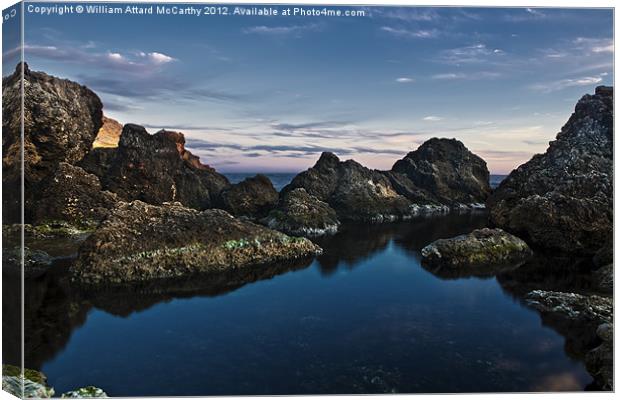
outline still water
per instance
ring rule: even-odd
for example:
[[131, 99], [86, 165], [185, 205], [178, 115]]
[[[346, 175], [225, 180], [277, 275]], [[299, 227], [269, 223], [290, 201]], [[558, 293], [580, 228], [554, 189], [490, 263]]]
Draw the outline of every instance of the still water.
[[[420, 219], [411, 222], [375, 225], [348, 225], [334, 237], [318, 240], [326, 253], [317, 259], [215, 277], [203, 277], [105, 293], [73, 294], [63, 280], [63, 265], [56, 266], [56, 272], [27, 284], [26, 366], [42, 369], [57, 392], [94, 384], [114, 396], [360, 393], [388, 393], [583, 390], [591, 380], [566, 338], [541, 322], [541, 316], [521, 302], [522, 293], [550, 281], [561, 287], [562, 280], [550, 278], [538, 268], [531, 277], [526, 266], [494, 276], [455, 276], [425, 269], [420, 263], [420, 249], [435, 239], [467, 232], [486, 225], [485, 213]], [[564, 284], [573, 286], [572, 277]]]

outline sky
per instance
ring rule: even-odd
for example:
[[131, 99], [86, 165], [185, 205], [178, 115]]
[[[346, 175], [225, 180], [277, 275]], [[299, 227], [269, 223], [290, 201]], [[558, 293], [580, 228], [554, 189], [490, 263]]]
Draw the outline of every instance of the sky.
[[[25, 58], [31, 68], [87, 85], [102, 98], [105, 114], [121, 122], [142, 124], [152, 133], [163, 128], [184, 132], [188, 149], [222, 172], [298, 172], [313, 165], [322, 151], [332, 151], [342, 159], [354, 159], [371, 168], [389, 169], [396, 161], [431, 137], [456, 138], [486, 161], [491, 173], [505, 174], [544, 150], [570, 116], [578, 99], [599, 85], [613, 83], [613, 13], [611, 9], [510, 8], [329, 7], [333, 10], [364, 10], [364, 17], [201, 15], [96, 15], [84, 14], [44, 15], [25, 13]], [[3, 51], [3, 75], [12, 72], [19, 53], [5, 40]]]

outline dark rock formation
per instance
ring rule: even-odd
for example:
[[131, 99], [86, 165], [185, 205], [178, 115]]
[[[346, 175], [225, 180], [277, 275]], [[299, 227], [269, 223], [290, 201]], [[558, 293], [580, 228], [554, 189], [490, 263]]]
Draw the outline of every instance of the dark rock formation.
[[[24, 63], [24, 141], [23, 145], [26, 212], [26, 219], [31, 204], [37, 200], [38, 184], [56, 170], [60, 162], [74, 163], [82, 159], [91, 147], [102, 123], [102, 105], [98, 96], [86, 87], [70, 81], [53, 77], [41, 72], [32, 72]], [[21, 169], [21, 73], [21, 63], [13, 74], [3, 79], [3, 186], [19, 188]], [[19, 201], [5, 201], [5, 216], [19, 217]], [[4, 196], [7, 200], [11, 196]]]
[[[103, 173], [99, 177], [104, 189], [112, 191], [125, 201], [140, 200], [153, 204], [160, 204], [171, 201], [178, 201], [186, 206], [198, 209], [206, 209], [212, 207], [218, 199], [220, 192], [229, 185], [228, 180], [209, 166], [201, 164], [197, 158], [184, 148], [184, 135], [178, 132], [160, 131], [151, 136], [141, 125], [125, 124], [118, 146], [111, 154], [103, 151], [81, 165], [94, 173]], [[99, 157], [106, 166], [98, 170], [92, 167]]]
[[77, 165], [79, 166], [89, 173], [93, 174], [100, 178], [105, 177], [116, 154], [116, 148], [97, 147], [99, 148], [93, 148]]
[[[52, 265], [52, 259], [49, 254], [41, 250], [24, 247], [23, 252], [24, 261], [23, 266], [23, 273], [25, 278], [27, 279], [42, 275]], [[22, 246], [9, 247], [4, 244], [2, 251], [2, 268], [3, 272], [8, 272], [19, 276], [22, 272]]]
[[491, 229], [486, 228], [476, 230], [467, 234], [448, 239], [440, 239], [423, 248], [421, 252], [423, 258], [422, 262], [427, 265], [445, 268], [462, 269], [498, 268], [504, 266], [512, 266], [521, 264], [531, 257], [532, 252], [524, 241], [499, 229]]
[[536, 156], [512, 172], [500, 185], [486, 203], [491, 210], [491, 219], [494, 224], [518, 235], [538, 247], [574, 253], [593, 254], [612, 238], [613, 216], [613, 89], [608, 87], [597, 87], [595, 95], [585, 95], [579, 100], [573, 114], [544, 154]]
[[596, 331], [597, 336], [601, 339], [602, 343], [587, 354], [585, 361], [587, 370], [593, 377], [598, 388], [609, 391], [613, 390], [613, 359], [614, 355], [613, 346], [613, 324], [609, 323], [604, 323], [599, 325]]
[[417, 149], [395, 163], [391, 171], [386, 172], [395, 190], [416, 204], [441, 204], [453, 207], [484, 203], [491, 192], [489, 184], [489, 173], [485, 161], [471, 152], [459, 141], [455, 139], [442, 139], [434, 138], [425, 142]]
[[161, 206], [150, 205], [139, 201], [128, 203], [120, 202], [80, 248], [78, 259], [70, 270], [74, 281], [89, 284], [99, 284], [103, 283], [118, 284], [136, 282], [160, 278], [180, 277], [202, 272], [214, 272], [246, 267], [312, 256], [321, 252], [320, 248], [306, 239], [294, 238], [252, 223], [240, 221], [223, 210], [199, 211], [184, 207], [177, 203], [168, 203]]
[[275, 207], [278, 201], [278, 193], [268, 177], [260, 174], [244, 180], [225, 189], [221, 193], [221, 207], [236, 216], [245, 216], [253, 218], [257, 218], [264, 217], [271, 210]]
[[93, 148], [113, 148], [117, 147], [119, 142], [123, 126], [119, 122], [114, 119], [103, 116], [102, 125], [97, 134], [95, 140], [92, 145]]
[[341, 162], [337, 156], [331, 153], [323, 153], [315, 165], [311, 168], [297, 175], [282, 191], [283, 195], [297, 188], [304, 188], [307, 193], [327, 203], [337, 212], [339, 219], [344, 220], [357, 220], [377, 222], [401, 219], [409, 216], [410, 212], [409, 208], [410, 202], [394, 190], [388, 178], [380, 172], [371, 170], [352, 160]]
[[83, 170], [82, 168], [61, 162], [51, 177], [42, 184], [42, 189], [38, 196], [37, 203], [33, 204], [34, 220], [39, 224], [48, 224], [53, 221], [65, 221], [83, 228], [91, 228], [97, 225], [115, 205], [118, 200], [116, 194], [106, 191], [102, 191], [98, 177]]
[[290, 235], [311, 237], [337, 233], [339, 223], [336, 212], [326, 203], [307, 193], [306, 189], [298, 188], [285, 193], [279, 203], [277, 208], [269, 213], [263, 222], [272, 229], [278, 230]]
[[613, 290], [614, 264], [609, 264], [604, 266], [603, 266], [594, 271], [593, 276], [594, 279], [597, 284], [597, 289], [604, 293], [612, 294]]

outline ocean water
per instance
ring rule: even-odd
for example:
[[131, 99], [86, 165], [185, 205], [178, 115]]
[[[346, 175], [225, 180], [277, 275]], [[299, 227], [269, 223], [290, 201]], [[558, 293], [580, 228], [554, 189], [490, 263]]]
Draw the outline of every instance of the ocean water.
[[86, 385], [100, 386], [113, 396], [368, 393], [408, 393], [583, 390], [591, 380], [574, 351], [575, 338], [565, 337], [566, 329], [546, 320], [523, 303], [523, 293], [553, 281], [555, 291], [577, 285], [574, 278], [555, 279], [552, 269], [526, 265], [494, 275], [466, 275], [426, 269], [420, 262], [420, 249], [433, 240], [467, 232], [486, 225], [487, 214], [478, 213], [414, 219], [410, 222], [373, 225], [346, 224], [338, 235], [318, 240], [325, 254], [315, 259], [246, 270], [219, 276], [192, 277], [184, 281], [155, 283], [118, 292], [73, 292], [66, 281], [66, 261], [54, 266], [49, 274], [26, 284], [26, 365], [43, 371], [58, 393]]

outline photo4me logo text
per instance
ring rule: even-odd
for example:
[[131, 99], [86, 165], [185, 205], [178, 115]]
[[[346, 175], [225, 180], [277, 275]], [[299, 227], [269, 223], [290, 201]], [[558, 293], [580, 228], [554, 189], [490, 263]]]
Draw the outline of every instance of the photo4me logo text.
[[186, 5], [137, 5], [117, 6], [97, 4], [73, 4], [41, 5], [29, 4], [26, 8], [26, 13], [37, 14], [47, 16], [73, 14], [94, 14], [98, 15], [113, 14], [144, 15], [188, 15], [197, 16], [220, 15], [243, 16], [296, 16], [303, 17], [307, 16], [314, 17], [366, 17], [366, 11], [362, 9], [346, 9], [322, 7], [306, 7], [298, 6], [294, 7], [280, 6], [229, 6], [207, 5], [202, 6]]

